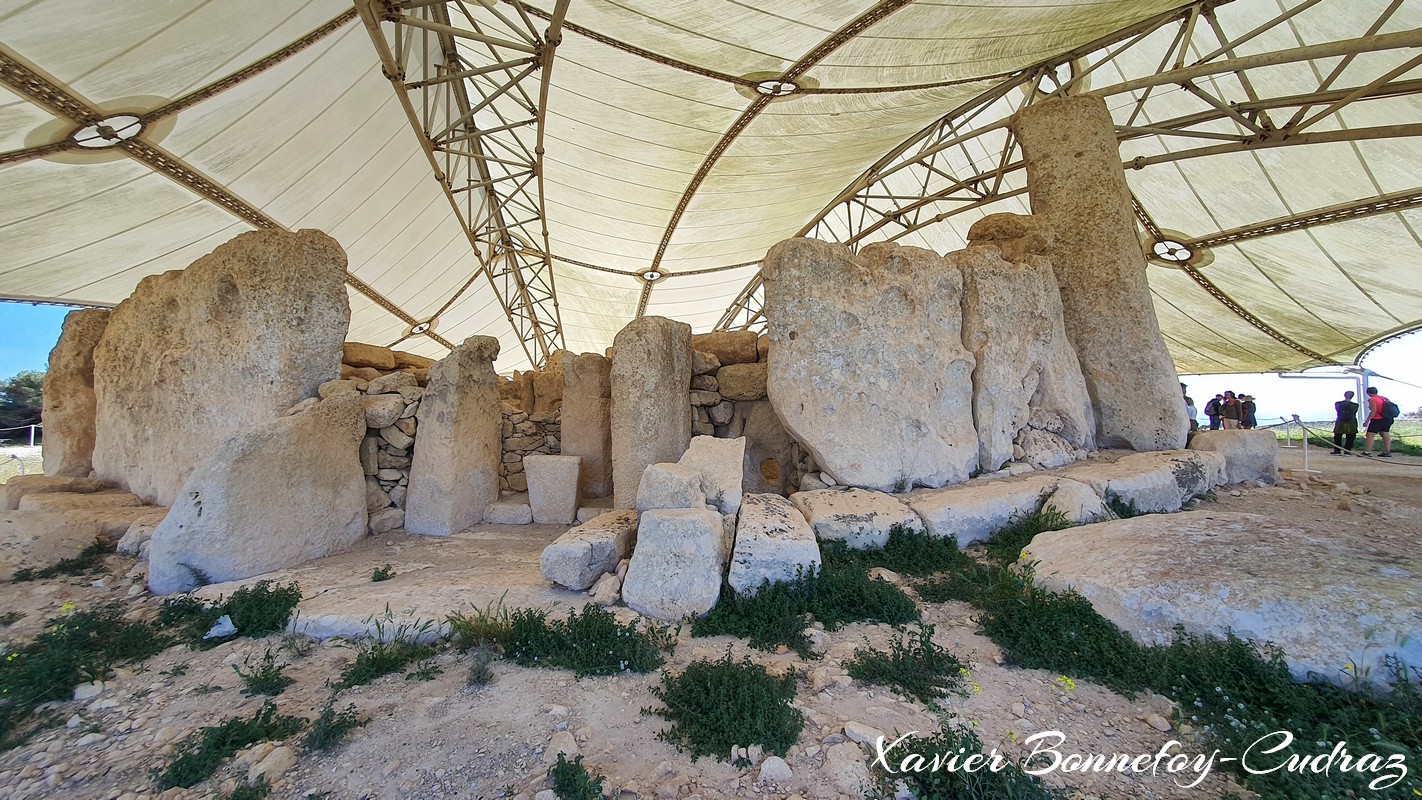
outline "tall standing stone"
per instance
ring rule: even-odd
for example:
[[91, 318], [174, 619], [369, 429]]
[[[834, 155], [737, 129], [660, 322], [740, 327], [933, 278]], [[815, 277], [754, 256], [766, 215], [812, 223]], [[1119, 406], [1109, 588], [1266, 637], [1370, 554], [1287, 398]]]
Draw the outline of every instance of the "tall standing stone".
[[1013, 117], [1012, 127], [1022, 145], [1033, 214], [1042, 217], [1055, 234], [1048, 248], [1062, 295], [1065, 329], [1075, 348], [1096, 411], [1098, 444], [1108, 447], [1129, 447], [1141, 451], [1183, 448], [1188, 426], [1177, 374], [1159, 328], [1147, 280], [1145, 259], [1137, 235], [1131, 194], [1125, 179], [1113, 122], [1104, 100], [1091, 95], [1052, 99], [1028, 106]]
[[44, 377], [42, 418], [44, 429], [43, 461], [45, 474], [52, 476], [87, 477], [91, 473], [95, 434], [96, 401], [94, 387], [94, 351], [108, 324], [109, 310], [86, 309], [71, 312], [66, 316], [59, 339], [49, 356], [48, 369]]
[[843, 484], [898, 492], [917, 486], [935, 487], [967, 480], [978, 464], [978, 444], [973, 422], [971, 377], [975, 358], [962, 346], [962, 274], [957, 267], [931, 251], [888, 244], [869, 245], [857, 256], [843, 246], [797, 237], [772, 246], [764, 262], [765, 314], [769, 322], [768, 396], [788, 432], [813, 454], [817, 462]]
[[687, 449], [691, 436], [691, 412], [687, 399], [691, 376], [691, 330], [689, 325], [660, 317], [642, 317], [629, 323], [615, 337], [610, 375], [612, 394], [611, 417], [612, 454], [615, 508], [631, 508], [635, 503], [642, 472], [653, 463], [676, 462]]
[[564, 380], [563, 403], [561, 422], [561, 452], [565, 455], [582, 457], [581, 490], [585, 498], [607, 497], [612, 491], [611, 408], [611, 361], [601, 355], [586, 353], [564, 359], [562, 363]]
[[314, 396], [322, 383], [338, 378], [350, 313], [344, 281], [346, 258], [338, 242], [321, 232], [265, 230], [241, 234], [185, 269], [147, 277], [109, 314], [109, 323], [94, 353], [94, 383], [97, 408], [93, 464], [98, 478], [119, 484], [147, 500], [171, 506], [192, 469], [235, 431], [273, 420], [303, 398]]
[[405, 529], [416, 534], [448, 536], [482, 522], [486, 508], [498, 498], [498, 472], [501, 455], [501, 398], [493, 362], [501, 349], [497, 338], [486, 336], [471, 336], [430, 369], [430, 378], [417, 413], [419, 436], [414, 448], [405, 509]]

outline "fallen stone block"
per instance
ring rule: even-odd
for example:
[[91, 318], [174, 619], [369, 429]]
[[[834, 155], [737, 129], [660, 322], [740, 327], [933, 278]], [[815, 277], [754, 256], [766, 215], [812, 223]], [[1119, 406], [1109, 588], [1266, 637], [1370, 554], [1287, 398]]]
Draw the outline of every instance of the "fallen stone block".
[[960, 546], [985, 540], [1018, 517], [1033, 514], [1041, 508], [1045, 497], [1057, 488], [1058, 476], [1030, 474], [1022, 477], [970, 482], [966, 485], [928, 490], [918, 490], [907, 495], [905, 501], [923, 520], [930, 535], [942, 538], [954, 536]]
[[485, 521], [492, 524], [501, 524], [524, 525], [533, 523], [532, 511], [525, 492], [505, 497], [489, 505], [485, 513]]
[[67, 518], [87, 524], [96, 525], [98, 538], [106, 543], [113, 544], [121, 540], [135, 523], [152, 520], [155, 525], [168, 513], [166, 508], [148, 506], [97, 508], [61, 511]]
[[678, 461], [678, 465], [696, 470], [701, 474], [701, 487], [707, 502], [715, 504], [722, 514], [736, 514], [741, 504], [746, 438], [722, 439], [706, 436], [692, 437], [689, 448]]
[[109, 488], [104, 482], [95, 479], [64, 476], [49, 476], [37, 474], [14, 476], [0, 488], [0, 510], [7, 511], [18, 510], [22, 498], [30, 494], [59, 492], [72, 493], [89, 493], [96, 492]]
[[908, 532], [924, 532], [924, 526], [919, 514], [894, 496], [865, 489], [849, 488], [797, 492], [789, 497], [792, 503], [806, 519], [820, 541], [841, 540], [851, 549], [865, 549], [882, 548], [887, 541], [893, 528], [898, 525]]
[[654, 509], [703, 508], [707, 501], [700, 471], [690, 467], [669, 463], [658, 463], [648, 466], [642, 475], [636, 494], [636, 511], [642, 512]]
[[727, 583], [740, 594], [755, 593], [765, 582], [778, 583], [794, 580], [800, 575], [808, 575], [818, 570], [821, 563], [820, 549], [814, 531], [804, 517], [789, 500], [775, 494], [752, 494], [745, 497], [740, 511]]
[[1274, 430], [1222, 430], [1197, 432], [1187, 447], [1191, 451], [1214, 452], [1223, 457], [1225, 462], [1223, 483], [1230, 484], [1253, 480], [1272, 485], [1277, 481], [1278, 457], [1278, 442]]
[[644, 616], [671, 621], [702, 615], [713, 609], [719, 598], [726, 560], [725, 541], [722, 517], [715, 512], [701, 509], [659, 509], [647, 511], [640, 516], [637, 542], [622, 589], [623, 599], [630, 608]]
[[388, 507], [369, 515], [368, 525], [371, 535], [380, 535], [400, 528], [404, 521], [404, 513], [400, 508]]
[[620, 561], [632, 552], [638, 529], [638, 515], [630, 510], [614, 510], [602, 514], [588, 522], [571, 529], [545, 548], [540, 559], [541, 573], [544, 579], [563, 587], [581, 591], [593, 585], [602, 575], [615, 572]]
[[1180, 484], [1175, 479], [1173, 463], [1169, 459], [1155, 458], [1156, 453], [1143, 453], [1126, 457], [1114, 462], [1098, 462], [1080, 465], [1067, 469], [1063, 475], [1089, 485], [1109, 506], [1113, 500], [1134, 507], [1139, 513], [1174, 513], [1182, 508]]
[[141, 499], [128, 492], [105, 491], [90, 493], [73, 493], [61, 492], [30, 494], [20, 499], [19, 510], [61, 512], [65, 511], [138, 507], [145, 505]]
[[575, 521], [579, 500], [579, 481], [581, 458], [577, 456], [547, 455], [527, 455], [523, 460], [533, 521], [538, 524], [553, 524], [570, 525]]
[[153, 533], [166, 516], [167, 509], [145, 510], [145, 514], [132, 522], [117, 544], [117, 552], [127, 555], [138, 556], [145, 549], [143, 545], [150, 541]]

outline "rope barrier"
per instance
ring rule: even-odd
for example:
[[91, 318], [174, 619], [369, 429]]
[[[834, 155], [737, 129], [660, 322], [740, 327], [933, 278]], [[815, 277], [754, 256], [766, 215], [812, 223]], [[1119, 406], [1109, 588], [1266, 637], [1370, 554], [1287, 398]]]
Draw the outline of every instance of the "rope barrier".
[[[1347, 455], [1356, 458], [1376, 458], [1372, 456], [1366, 456], [1359, 452], [1337, 445], [1332, 444], [1331, 439], [1312, 429], [1296, 417], [1293, 421], [1299, 425], [1309, 436], [1316, 436], [1323, 446], [1335, 447]], [[1380, 464], [1386, 464], [1391, 467], [1422, 467], [1422, 464], [1394, 462], [1388, 461], [1375, 461]]]
[[42, 424], [35, 424], [31, 425], [25, 425], [8, 428], [0, 428], [0, 432], [19, 430], [26, 430], [32, 428], [42, 428]]

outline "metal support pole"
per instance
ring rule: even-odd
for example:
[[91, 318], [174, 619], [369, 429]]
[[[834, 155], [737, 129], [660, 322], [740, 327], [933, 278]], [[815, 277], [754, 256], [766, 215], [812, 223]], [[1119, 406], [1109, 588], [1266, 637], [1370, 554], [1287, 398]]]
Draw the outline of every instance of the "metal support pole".
[[29, 446], [34, 448], [35, 442], [35, 432], [37, 426], [33, 424], [29, 426], [30, 428]]
[[1296, 413], [1292, 418], [1295, 423], [1299, 424], [1304, 431], [1303, 464], [1302, 472], [1307, 473], [1319, 473], [1319, 470], [1313, 470], [1309, 468], [1309, 450], [1307, 438], [1308, 433], [1302, 422]]

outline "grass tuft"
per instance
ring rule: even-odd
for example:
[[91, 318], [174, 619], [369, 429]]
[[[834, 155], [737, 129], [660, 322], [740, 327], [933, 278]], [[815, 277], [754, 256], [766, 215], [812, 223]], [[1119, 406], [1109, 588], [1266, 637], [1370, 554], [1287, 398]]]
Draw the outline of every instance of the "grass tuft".
[[675, 638], [669, 629], [653, 626], [642, 632], [634, 623], [620, 624], [611, 613], [599, 606], [589, 605], [580, 612], [571, 610], [567, 620], [549, 619], [546, 610], [521, 609], [512, 613], [505, 648], [507, 658], [522, 666], [573, 670], [578, 676], [615, 674], [621, 672], [647, 673], [665, 663], [661, 652], [674, 648]]
[[558, 753], [556, 764], [550, 768], [549, 775], [555, 795], [561, 800], [600, 800], [603, 796], [602, 792], [603, 776], [593, 778], [582, 765], [583, 756], [576, 756], [572, 762], [568, 762], [564, 753]]
[[724, 657], [716, 661], [694, 660], [679, 676], [664, 671], [662, 686], [652, 688], [652, 694], [666, 706], [661, 710], [644, 709], [643, 714], [658, 714], [673, 724], [658, 737], [696, 758], [709, 755], [728, 761], [733, 747], [759, 745], [769, 752], [783, 756], [795, 742], [803, 728], [803, 717], [791, 704], [795, 696], [797, 677], [793, 672], [777, 678], [746, 657], [737, 663], [728, 650]]
[[511, 611], [504, 605], [502, 595], [499, 601], [490, 603], [482, 608], [473, 605], [469, 613], [456, 612], [446, 617], [451, 639], [459, 649], [468, 649], [481, 646], [502, 647], [507, 643], [511, 627]]
[[277, 714], [275, 705], [269, 701], [250, 718], [233, 717], [218, 725], [202, 729], [179, 745], [177, 754], [167, 768], [156, 777], [160, 789], [189, 788], [212, 776], [224, 760], [246, 747], [259, 742], [282, 740], [298, 732], [305, 722], [301, 719]]
[[406, 665], [430, 658], [436, 652], [432, 646], [420, 642], [433, 628], [433, 621], [400, 623], [387, 638], [384, 623], [393, 621], [387, 610], [385, 619], [374, 620], [376, 636], [357, 642], [357, 652], [355, 660], [343, 670], [337, 689], [344, 689], [370, 683], [382, 676], [403, 670]]
[[470, 655], [470, 663], [466, 681], [468, 685], [478, 687], [485, 686], [492, 682], [494, 677], [491, 666], [496, 654], [493, 648], [487, 645], [480, 645], [472, 648], [468, 651]]
[[359, 719], [354, 704], [349, 704], [343, 709], [337, 711], [334, 705], [338, 693], [333, 690], [304, 738], [304, 745], [309, 751], [320, 752], [330, 751], [340, 745], [351, 731], [365, 723]]
[[887, 652], [861, 648], [845, 665], [851, 677], [895, 689], [905, 695], [914, 697], [927, 704], [935, 704], [946, 692], [961, 692], [969, 673], [965, 664], [950, 652], [932, 641], [936, 626], [920, 624], [916, 629], [894, 637]]
[[234, 664], [232, 668], [242, 681], [244, 687], [241, 693], [248, 696], [257, 695], [275, 696], [282, 693], [288, 685], [295, 681], [282, 673], [287, 664], [278, 664], [272, 650], [268, 648], [259, 664], [254, 667], [251, 663], [250, 656], [244, 659], [242, 667]]

